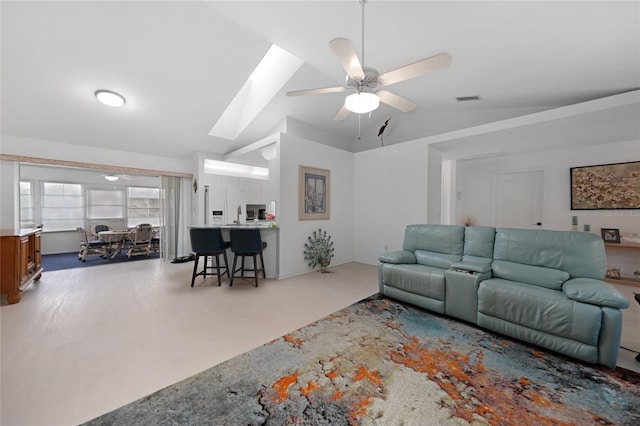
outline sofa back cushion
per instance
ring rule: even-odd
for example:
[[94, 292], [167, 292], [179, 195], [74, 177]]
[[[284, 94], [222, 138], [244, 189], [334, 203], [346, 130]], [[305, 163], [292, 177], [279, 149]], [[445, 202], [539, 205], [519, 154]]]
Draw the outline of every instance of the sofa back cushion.
[[405, 231], [405, 235], [403, 245], [404, 250], [411, 251], [416, 254], [417, 263], [429, 266], [446, 269], [454, 262], [458, 262], [462, 259], [462, 255], [464, 243], [464, 227], [457, 225], [437, 225], [417, 224], [415, 225], [408, 225]]
[[603, 240], [595, 234], [571, 231], [560, 231], [506, 228], [496, 228], [494, 251], [494, 260], [500, 260], [527, 265], [545, 267], [567, 272], [573, 278], [578, 277], [600, 279], [604, 278], [605, 268], [605, 254]]
[[494, 227], [482, 226], [470, 226], [465, 228], [463, 256], [463, 262], [468, 261], [480, 263], [491, 263], [493, 259], [493, 254], [496, 231]]
[[408, 225], [405, 231], [403, 249], [410, 251], [422, 250], [448, 254], [462, 255], [464, 239], [464, 227], [457, 225], [436, 225], [419, 224], [415, 225]]
[[546, 267], [534, 266], [506, 261], [495, 260], [492, 265], [492, 276], [496, 278], [501, 278], [507, 280], [521, 282], [542, 287], [558, 290], [562, 290], [562, 284], [570, 278], [569, 272]]

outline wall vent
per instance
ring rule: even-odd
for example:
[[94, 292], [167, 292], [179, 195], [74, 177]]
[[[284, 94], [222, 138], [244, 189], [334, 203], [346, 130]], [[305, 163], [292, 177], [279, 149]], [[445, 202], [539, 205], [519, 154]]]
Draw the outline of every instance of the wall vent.
[[464, 96], [462, 97], [456, 97], [456, 100], [460, 102], [471, 101], [476, 101], [480, 100], [480, 97], [478, 96]]

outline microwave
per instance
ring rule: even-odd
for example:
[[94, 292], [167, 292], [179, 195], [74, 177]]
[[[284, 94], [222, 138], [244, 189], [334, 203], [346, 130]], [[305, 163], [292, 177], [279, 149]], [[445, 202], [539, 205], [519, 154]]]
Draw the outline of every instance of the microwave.
[[262, 204], [246, 204], [246, 220], [249, 221], [257, 219], [258, 220], [266, 220], [266, 205]]

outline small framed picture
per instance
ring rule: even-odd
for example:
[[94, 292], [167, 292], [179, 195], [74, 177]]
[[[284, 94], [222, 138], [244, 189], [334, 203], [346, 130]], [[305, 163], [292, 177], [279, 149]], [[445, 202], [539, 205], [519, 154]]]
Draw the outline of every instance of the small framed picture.
[[620, 234], [619, 229], [611, 228], [601, 228], [601, 235], [605, 243], [620, 243]]

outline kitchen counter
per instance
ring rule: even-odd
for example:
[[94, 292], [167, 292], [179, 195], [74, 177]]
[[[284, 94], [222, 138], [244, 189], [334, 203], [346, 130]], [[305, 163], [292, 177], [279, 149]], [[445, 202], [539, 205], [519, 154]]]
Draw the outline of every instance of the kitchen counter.
[[279, 226], [273, 226], [269, 225], [268, 221], [262, 221], [255, 223], [249, 222], [242, 224], [226, 224], [222, 225], [216, 224], [208, 224], [193, 226], [189, 228], [218, 228], [222, 229], [241, 228], [251, 228], [268, 229], [272, 229], [274, 230], [279, 229]]

